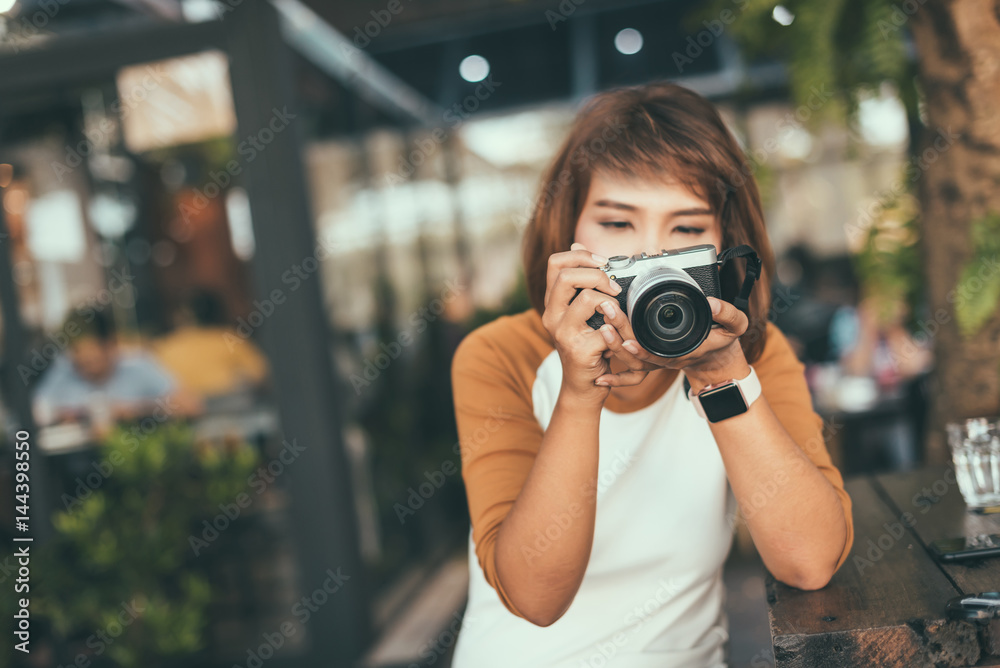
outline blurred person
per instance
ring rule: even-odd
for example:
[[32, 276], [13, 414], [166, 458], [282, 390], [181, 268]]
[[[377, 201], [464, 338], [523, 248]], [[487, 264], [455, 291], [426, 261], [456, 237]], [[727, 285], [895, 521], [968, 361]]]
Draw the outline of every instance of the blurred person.
[[881, 457], [889, 471], [910, 470], [918, 465], [922, 423], [926, 416], [920, 401], [920, 379], [929, 372], [933, 363], [933, 354], [929, 341], [917, 342], [905, 325], [908, 308], [900, 301], [888, 301], [867, 297], [855, 307], [843, 306], [836, 313], [831, 324], [831, 343], [840, 365], [835, 397], [842, 409], [864, 410], [874, 407], [880, 400], [902, 397], [906, 399], [896, 412], [886, 413], [882, 419], [868, 426], [865, 433], [858, 434], [854, 446], [858, 448], [866, 461], [876, 461]]
[[192, 296], [187, 305], [177, 312], [174, 331], [153, 342], [152, 349], [161, 364], [173, 374], [183, 388], [204, 398], [227, 394], [241, 390], [258, 388], [266, 381], [268, 374], [267, 360], [252, 341], [239, 336], [228, 323], [221, 298], [216, 293], [206, 290], [199, 290]]
[[908, 310], [900, 301], [884, 305], [871, 297], [862, 301], [856, 308], [840, 307], [831, 326], [831, 333], [844, 373], [853, 376], [865, 376], [873, 378], [882, 390], [891, 390], [903, 382], [927, 372], [932, 364], [932, 351], [929, 345], [918, 343], [906, 328], [905, 320]]
[[42, 426], [67, 421], [87, 420], [95, 436], [104, 436], [115, 422], [156, 414], [172, 416], [188, 416], [201, 412], [200, 402], [180, 388], [168, 372], [145, 350], [120, 350], [111, 317], [104, 311], [87, 308], [73, 311], [66, 317], [62, 329], [69, 341], [67, 350], [56, 356], [36, 387], [33, 398], [33, 408], [37, 422]]
[[[768, 320], [773, 261], [758, 191], [744, 154], [710, 101], [675, 84], [659, 82], [601, 92], [584, 104], [546, 174], [524, 238], [523, 259], [532, 309], [479, 326], [460, 343], [451, 367], [462, 467], [470, 514], [468, 602], [452, 665], [456, 668], [524, 667], [575, 668], [597, 658], [619, 667], [726, 666], [728, 631], [722, 569], [731, 545], [739, 507], [765, 565], [777, 580], [801, 589], [822, 589], [845, 561], [853, 543], [851, 501], [825, 447], [822, 421], [813, 409], [802, 366], [781, 331]], [[641, 347], [616, 298], [621, 291], [602, 269], [610, 257], [679, 248], [710, 243], [718, 251], [746, 243], [760, 255], [764, 269], [745, 314], [731, 303], [745, 274], [740, 261], [722, 271], [722, 299], [707, 298], [716, 327], [692, 354], [662, 358]], [[702, 391], [710, 387], [744, 388], [725, 413]], [[595, 331], [587, 320], [601, 313], [606, 323]], [[712, 415], [698, 409], [703, 397]]]
[[831, 323], [839, 309], [844, 305], [853, 306], [858, 302], [858, 287], [849, 256], [817, 257], [805, 243], [799, 242], [792, 245], [777, 262], [774, 301], [776, 308], [772, 320], [786, 336], [800, 360], [806, 364], [808, 378], [810, 365], [837, 361], [831, 338]]

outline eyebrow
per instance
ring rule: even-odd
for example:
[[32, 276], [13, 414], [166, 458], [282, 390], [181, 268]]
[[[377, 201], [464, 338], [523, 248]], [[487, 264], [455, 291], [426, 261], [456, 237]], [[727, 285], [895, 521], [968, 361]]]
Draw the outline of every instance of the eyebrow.
[[[637, 207], [625, 203], [604, 199], [595, 202], [595, 206], [628, 211], [636, 211]], [[669, 217], [705, 215], [710, 215], [713, 213], [711, 209], [700, 207], [683, 209], [672, 212]]]
[[595, 206], [629, 211], [633, 211], [637, 210], [637, 207], [627, 204], [610, 200], [603, 199], [596, 202]]

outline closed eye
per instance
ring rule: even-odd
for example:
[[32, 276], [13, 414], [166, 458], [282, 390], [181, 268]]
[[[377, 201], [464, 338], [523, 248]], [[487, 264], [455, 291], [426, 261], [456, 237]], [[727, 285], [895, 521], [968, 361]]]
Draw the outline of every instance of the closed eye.
[[626, 221], [610, 221], [606, 222], [601, 222], [599, 223], [602, 227], [614, 229], [624, 229], [631, 224]]
[[705, 232], [705, 228], [700, 227], [682, 226], [678, 226], [674, 228], [674, 232], [679, 232], [683, 234], [700, 234]]

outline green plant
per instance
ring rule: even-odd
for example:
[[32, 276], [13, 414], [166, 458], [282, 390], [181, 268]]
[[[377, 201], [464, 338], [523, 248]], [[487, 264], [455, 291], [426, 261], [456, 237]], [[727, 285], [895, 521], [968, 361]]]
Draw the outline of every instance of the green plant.
[[956, 289], [959, 296], [956, 300], [956, 317], [962, 334], [967, 337], [973, 336], [996, 314], [1000, 304], [1000, 273], [997, 269], [997, 258], [1000, 253], [1000, 214], [993, 212], [971, 223], [970, 236], [972, 243], [972, 255], [964, 266]]
[[[895, 0], [786, 0], [780, 3], [769, 0], [714, 0], [695, 11], [686, 21], [688, 31], [693, 34], [706, 28], [702, 21], [720, 21], [751, 58], [769, 57], [783, 61], [788, 66], [790, 93], [796, 105], [808, 105], [811, 113], [807, 123], [818, 123], [823, 120], [845, 121], [856, 114], [861, 97], [865, 91], [876, 90], [883, 81], [894, 81], [911, 118], [916, 115], [917, 92], [912, 83], [913, 69], [907, 62], [904, 26], [906, 17]], [[791, 24], [782, 25], [774, 17], [776, 5], [781, 5], [792, 18]], [[818, 91], [823, 93], [824, 103], [813, 109]]]
[[169, 658], [191, 654], [203, 647], [212, 590], [203, 568], [189, 549], [189, 537], [200, 521], [217, 513], [218, 507], [243, 491], [258, 456], [251, 446], [235, 440], [212, 443], [197, 441], [190, 424], [167, 421], [139, 439], [127, 425], [119, 425], [99, 447], [99, 458], [115, 467], [94, 492], [52, 516], [57, 536], [39, 550], [31, 613], [50, 622], [55, 636], [67, 643], [70, 664], [78, 654], [107, 657], [113, 664], [126, 667], [157, 666]]
[[924, 283], [920, 249], [919, 205], [911, 195], [903, 194], [884, 201], [861, 237], [853, 259], [864, 297], [872, 299], [883, 322], [894, 319], [901, 306], [912, 320], [919, 311], [924, 301]]

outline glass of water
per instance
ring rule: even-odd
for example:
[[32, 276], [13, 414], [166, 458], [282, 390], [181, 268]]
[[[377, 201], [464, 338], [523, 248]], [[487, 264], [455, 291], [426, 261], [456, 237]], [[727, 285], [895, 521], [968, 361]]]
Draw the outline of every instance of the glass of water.
[[980, 417], [946, 425], [947, 433], [959, 488], [966, 503], [970, 508], [981, 508], [1000, 505], [1000, 419]]

